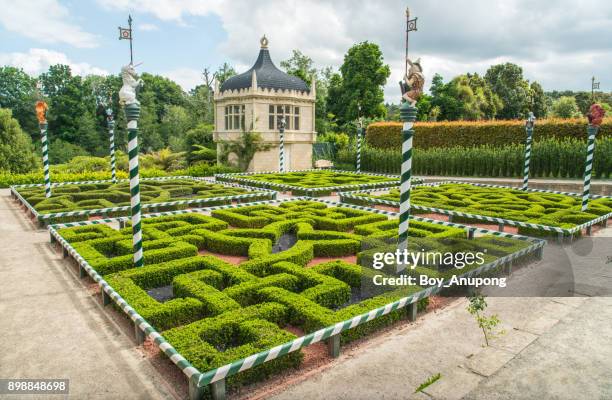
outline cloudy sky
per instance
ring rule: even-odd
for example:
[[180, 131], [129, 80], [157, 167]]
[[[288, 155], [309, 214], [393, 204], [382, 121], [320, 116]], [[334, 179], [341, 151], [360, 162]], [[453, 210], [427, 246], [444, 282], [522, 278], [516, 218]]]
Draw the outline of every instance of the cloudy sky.
[[313, 58], [318, 67], [340, 65], [348, 48], [355, 43], [367, 40], [379, 44], [392, 73], [385, 91], [387, 101], [397, 102], [399, 95], [397, 85], [403, 69], [405, 8], [408, 4], [413, 15], [418, 17], [418, 31], [410, 35], [410, 57], [420, 57], [428, 79], [438, 72], [447, 80], [460, 73], [471, 72], [484, 73], [490, 65], [510, 61], [522, 65], [526, 79], [539, 81], [546, 90], [590, 90], [590, 77], [595, 75], [604, 91], [612, 91], [612, 2], [608, 0], [557, 0], [537, 1], [515, 0], [416, 0], [412, 1], [330, 0], [129, 0], [0, 0], [0, 64], [20, 66], [28, 73], [37, 74], [56, 63], [69, 64], [75, 73], [83, 75], [116, 73], [129, 59], [128, 42], [118, 40], [118, 25], [125, 25], [128, 13], [132, 14], [134, 21], [134, 46], [136, 62], [144, 62], [141, 70], [168, 76], [188, 90], [201, 82], [201, 72], [204, 67], [215, 69], [226, 60], [240, 72], [250, 67], [257, 55], [261, 35], [265, 33], [269, 39], [271, 55], [277, 64], [290, 55], [292, 49], [298, 49]]

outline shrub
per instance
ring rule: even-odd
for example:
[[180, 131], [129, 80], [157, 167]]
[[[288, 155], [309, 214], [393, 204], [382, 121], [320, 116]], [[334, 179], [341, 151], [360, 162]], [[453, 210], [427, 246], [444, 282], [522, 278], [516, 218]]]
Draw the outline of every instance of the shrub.
[[37, 158], [33, 151], [32, 143], [30, 137], [23, 132], [17, 120], [13, 118], [11, 110], [0, 108], [0, 171], [7, 171], [15, 173], [23, 173], [34, 169], [37, 165]]
[[75, 157], [80, 156], [88, 156], [89, 154], [85, 149], [75, 144], [71, 143], [65, 141], [60, 139], [57, 139], [50, 142], [49, 149], [49, 162], [52, 164], [57, 164], [66, 163]]

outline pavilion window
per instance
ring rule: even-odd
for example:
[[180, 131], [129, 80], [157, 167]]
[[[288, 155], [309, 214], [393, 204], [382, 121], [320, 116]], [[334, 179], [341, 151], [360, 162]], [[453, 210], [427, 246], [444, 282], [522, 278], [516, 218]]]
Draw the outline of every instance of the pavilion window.
[[269, 105], [269, 130], [275, 130], [279, 129], [281, 117], [285, 117], [285, 130], [300, 130], [300, 109], [298, 106], [286, 105]]
[[224, 116], [225, 130], [239, 130], [245, 128], [245, 105], [230, 105], [226, 106], [225, 105]]

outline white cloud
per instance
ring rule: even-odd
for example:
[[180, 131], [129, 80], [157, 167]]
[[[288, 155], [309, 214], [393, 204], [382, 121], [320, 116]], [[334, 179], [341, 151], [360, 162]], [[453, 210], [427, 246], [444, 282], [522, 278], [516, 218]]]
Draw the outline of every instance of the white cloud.
[[164, 76], [176, 82], [186, 91], [192, 90], [195, 86], [203, 84], [202, 71], [197, 70], [192, 68], [180, 68], [160, 73], [160, 75]]
[[[507, 0], [500, 2], [485, 0], [413, 0], [410, 5], [413, 16], [418, 16], [418, 31], [411, 34], [410, 55], [421, 58], [428, 81], [426, 88], [435, 72], [442, 74], [446, 81], [457, 75], [468, 72], [484, 73], [490, 65], [500, 62], [513, 62], [522, 66], [526, 78], [541, 81], [545, 90], [562, 89], [586, 89], [592, 74], [601, 79], [603, 89], [606, 82], [612, 82], [609, 66], [611, 60], [609, 40], [612, 35], [612, 2], [601, 0], [583, 0], [579, 8], [572, 0], [557, 0], [553, 2], [534, 2], [526, 0]], [[367, 40], [379, 44], [393, 72], [385, 89], [387, 101], [397, 102], [399, 98], [398, 82], [401, 78], [404, 61], [405, 2], [401, 0], [374, 2], [370, 0], [289, 0], [285, 1], [275, 0], [206, 0], [97, 0], [109, 9], [136, 10], [150, 14], [163, 21], [173, 21], [184, 26], [186, 18], [214, 14], [219, 18], [228, 38], [218, 47], [233, 65], [251, 65], [257, 54], [259, 37], [265, 33], [270, 40], [270, 51], [277, 64], [291, 55], [291, 49], [299, 49], [314, 60], [317, 66], [339, 66], [348, 48], [355, 43]]]
[[0, 23], [6, 30], [14, 32], [43, 43], [63, 43], [82, 48], [90, 48], [98, 45], [96, 36], [81, 29], [76, 23], [66, 7], [60, 5], [57, 0], [28, 0], [22, 1], [0, 0]]
[[144, 24], [139, 24], [137, 27], [138, 30], [143, 31], [155, 31], [159, 30], [158, 26], [153, 24], [147, 23], [142, 23]]
[[99, 75], [109, 75], [108, 71], [91, 65], [87, 63], [78, 63], [71, 60], [63, 53], [46, 49], [34, 48], [25, 53], [0, 53], [0, 65], [7, 65], [21, 68], [27, 73], [31, 75], [36, 76], [48, 70], [49, 66], [56, 64], [62, 64], [69, 65], [73, 74], [84, 76], [92, 74]]

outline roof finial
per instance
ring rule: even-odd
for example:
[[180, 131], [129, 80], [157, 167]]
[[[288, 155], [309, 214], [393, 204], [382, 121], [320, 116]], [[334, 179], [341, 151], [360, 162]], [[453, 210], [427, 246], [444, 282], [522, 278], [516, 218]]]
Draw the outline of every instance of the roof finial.
[[264, 34], [262, 38], [260, 40], [261, 48], [263, 49], [267, 49], [268, 47], [268, 40]]

